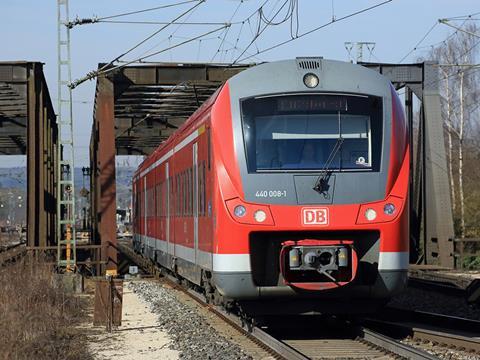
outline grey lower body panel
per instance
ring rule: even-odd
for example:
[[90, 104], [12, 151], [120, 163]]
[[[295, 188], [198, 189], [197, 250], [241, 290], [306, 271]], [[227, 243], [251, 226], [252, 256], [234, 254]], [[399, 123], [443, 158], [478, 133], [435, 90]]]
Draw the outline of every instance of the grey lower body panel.
[[258, 298], [270, 298], [274, 297], [283, 298], [295, 297], [300, 298], [313, 298], [336, 299], [343, 297], [356, 298], [354, 297], [362, 298], [388, 299], [402, 292], [406, 286], [408, 275], [407, 270], [386, 270], [379, 271], [375, 282], [371, 285], [356, 284], [355, 282], [338, 288], [328, 290], [316, 291], [302, 291], [296, 290], [289, 286], [256, 286], [252, 280], [252, 276], [250, 272], [221, 273], [217, 272], [213, 272], [213, 280], [219, 291], [222, 295], [228, 298], [243, 300], [250, 300]]

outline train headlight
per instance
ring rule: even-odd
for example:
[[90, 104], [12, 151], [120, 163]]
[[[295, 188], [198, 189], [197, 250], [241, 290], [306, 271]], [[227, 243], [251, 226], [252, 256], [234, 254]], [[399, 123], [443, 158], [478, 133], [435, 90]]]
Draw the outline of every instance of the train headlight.
[[267, 215], [263, 210], [259, 210], [254, 213], [254, 219], [258, 222], [260, 223], [265, 221], [267, 217]]
[[243, 205], [239, 205], [234, 208], [234, 212], [235, 216], [239, 217], [243, 217], [246, 213], [246, 209]]
[[392, 215], [394, 214], [396, 209], [394, 204], [390, 203], [387, 203], [384, 207], [384, 213], [387, 215]]
[[370, 221], [372, 221], [376, 219], [377, 215], [376, 211], [374, 209], [368, 208], [365, 212], [365, 218]]
[[312, 73], [308, 73], [304, 75], [303, 80], [304, 84], [309, 88], [314, 88], [319, 85], [319, 80], [318, 76]]

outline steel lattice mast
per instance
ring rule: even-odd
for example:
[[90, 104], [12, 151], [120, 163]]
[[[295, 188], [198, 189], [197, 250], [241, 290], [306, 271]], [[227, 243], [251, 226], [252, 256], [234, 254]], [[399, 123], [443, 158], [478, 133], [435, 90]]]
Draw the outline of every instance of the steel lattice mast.
[[72, 90], [69, 86], [71, 78], [70, 29], [68, 25], [69, 21], [69, 7], [68, 0], [58, 0], [57, 4], [58, 58], [58, 100], [57, 115], [59, 131], [58, 139], [57, 160], [57, 244], [58, 248], [57, 255], [57, 263], [60, 269], [68, 271], [75, 271], [76, 261], [75, 207], [74, 170], [73, 114], [72, 107]]

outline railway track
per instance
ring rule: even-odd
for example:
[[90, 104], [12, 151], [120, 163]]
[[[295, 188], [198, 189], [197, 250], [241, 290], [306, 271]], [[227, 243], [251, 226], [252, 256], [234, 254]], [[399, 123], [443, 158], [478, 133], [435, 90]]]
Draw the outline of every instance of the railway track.
[[414, 275], [409, 277], [408, 283], [409, 287], [436, 292], [439, 293], [464, 299], [468, 304], [480, 304], [480, 279], [472, 280], [462, 280], [452, 279], [451, 277], [437, 276], [433, 275], [422, 277], [417, 277]]
[[310, 331], [304, 332], [305, 328], [301, 331], [297, 328], [293, 333], [290, 326], [282, 330], [275, 326], [256, 326], [248, 319], [243, 318], [232, 313], [226, 312], [224, 308], [207, 303], [204, 295], [188, 287], [179, 285], [178, 279], [169, 274], [165, 274], [149, 261], [136, 254], [131, 247], [120, 241], [117, 246], [119, 251], [147, 273], [158, 275], [162, 273], [162, 279], [170, 286], [188, 295], [200, 305], [220, 318], [277, 359], [299, 360], [314, 359], [337, 359], [341, 358], [358, 359], [396, 359], [400, 358], [423, 359], [435, 359], [437, 358], [423, 351], [407, 345], [372, 330], [349, 323], [337, 322], [340, 326], [338, 335], [333, 337], [330, 328], [325, 328], [326, 333], [321, 334]]
[[437, 345], [480, 354], [480, 321], [450, 316], [433, 313], [396, 308], [387, 308], [373, 318], [366, 319], [366, 324], [377, 330], [387, 333], [392, 336], [406, 337], [407, 336], [422, 342], [430, 342]]

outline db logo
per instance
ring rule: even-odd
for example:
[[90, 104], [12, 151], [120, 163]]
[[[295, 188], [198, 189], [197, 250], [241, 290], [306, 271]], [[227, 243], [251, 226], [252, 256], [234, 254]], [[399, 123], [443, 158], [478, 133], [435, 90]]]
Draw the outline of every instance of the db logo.
[[328, 225], [329, 221], [328, 216], [328, 208], [303, 208], [302, 211], [302, 221], [303, 225]]

